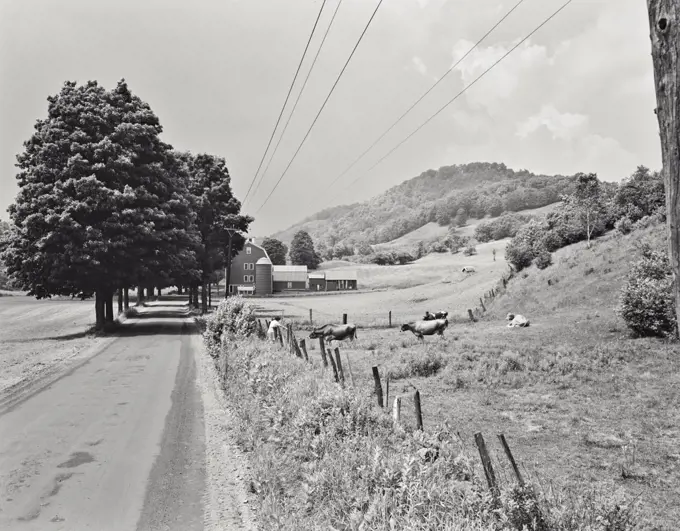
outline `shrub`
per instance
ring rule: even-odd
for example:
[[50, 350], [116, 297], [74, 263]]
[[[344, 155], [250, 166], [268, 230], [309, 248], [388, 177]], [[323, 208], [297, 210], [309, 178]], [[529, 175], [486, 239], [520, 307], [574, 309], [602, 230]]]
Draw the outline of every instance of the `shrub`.
[[633, 223], [631, 221], [628, 217], [624, 217], [615, 222], [615, 227], [618, 232], [622, 234], [628, 234], [632, 231], [633, 227]]
[[447, 365], [446, 361], [440, 353], [428, 352], [426, 356], [419, 356], [403, 358], [400, 366], [390, 371], [391, 378], [398, 379], [412, 377], [428, 377], [436, 374]]
[[514, 239], [507, 244], [505, 252], [505, 259], [513, 266], [516, 271], [520, 271], [530, 265], [535, 257], [534, 249], [530, 244], [524, 241], [517, 241]]
[[209, 353], [213, 356], [217, 356], [224, 338], [233, 339], [242, 339], [253, 334], [257, 328], [256, 318], [254, 313], [255, 307], [240, 296], [234, 296], [226, 299], [221, 302], [214, 314], [207, 318], [205, 324], [204, 339]]
[[675, 315], [674, 299], [672, 291], [672, 272], [666, 254], [651, 249], [648, 244], [642, 247], [642, 258], [633, 265], [627, 277], [626, 284], [622, 290], [618, 312], [632, 331], [639, 336], [655, 336], [668, 337], [677, 335]]
[[543, 250], [535, 257], [534, 262], [538, 269], [544, 270], [552, 264], [552, 257], [551, 253], [546, 250]]
[[466, 256], [471, 256], [477, 254], [476, 248], [474, 245], [470, 245], [463, 250], [463, 254]]

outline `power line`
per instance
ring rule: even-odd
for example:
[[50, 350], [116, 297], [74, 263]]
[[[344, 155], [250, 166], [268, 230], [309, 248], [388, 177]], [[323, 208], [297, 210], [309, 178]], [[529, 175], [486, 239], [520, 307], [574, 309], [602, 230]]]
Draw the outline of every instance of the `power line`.
[[274, 158], [280, 144], [285, 134], [289, 124], [303, 93], [327, 37], [342, 3], [342, 0], [339, 1], [330, 22], [323, 37], [320, 45], [313, 60], [312, 64], [303, 83], [302, 87], [297, 97], [293, 107], [271, 156], [253, 192], [253, 196], [256, 194]]
[[347, 67], [360, 43], [369, 27], [379, 8], [383, 1], [384, 0], [379, 0], [379, 2], [372, 14], [351, 53], [337, 78], [324, 102], [311, 125], [290, 161], [284, 171], [263, 203], [254, 214], [256, 214], [265, 206], [292, 164], [308, 137], [331, 96], [344, 72]]
[[296, 72], [281, 110], [261, 160], [251, 182], [243, 201], [244, 205], [248, 198], [248, 196], [259, 171], [263, 163], [276, 131], [293, 88], [311, 41], [327, 0], [323, 0], [322, 4], [309, 37], [302, 56], [298, 65]]
[[495, 62], [481, 74], [459, 92], [450, 100], [391, 150], [368, 169], [365, 173], [360, 175], [346, 187], [343, 190], [347, 189], [386, 159], [434, 118], [476, 83], [485, 75], [539, 30], [574, 0], [567, 0], [563, 5], [554, 12], [530, 33], [515, 45], [499, 59]]
[[449, 74], [500, 25], [511, 14], [526, 0], [520, 0], [489, 30], [457, 61], [424, 93], [386, 130], [357, 158], [341, 173], [331, 182], [324, 192], [328, 190], [341, 178], [345, 175], [368, 153], [404, 118]]

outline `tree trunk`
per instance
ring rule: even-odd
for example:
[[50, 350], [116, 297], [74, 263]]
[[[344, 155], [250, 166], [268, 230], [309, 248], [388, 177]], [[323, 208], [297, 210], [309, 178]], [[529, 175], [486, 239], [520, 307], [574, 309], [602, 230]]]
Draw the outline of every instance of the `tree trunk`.
[[103, 329], [105, 321], [105, 300], [103, 292], [100, 290], [95, 291], [95, 302], [96, 324], [96, 329], [99, 330]]
[[129, 310], [129, 288], [127, 287], [123, 289], [124, 297], [124, 307], [125, 311]]
[[162, 294], [161, 289], [160, 287], [157, 287], [158, 298], [160, 298]]
[[178, 285], [177, 288], [178, 295], [182, 295], [182, 285]]
[[110, 290], [105, 293], [105, 322], [113, 322], [114, 318], [113, 307], [113, 299], [114, 295], [113, 291]]
[[212, 306], [212, 284], [210, 281], [208, 284], [208, 307], [211, 308]]
[[680, 53], [680, 0], [648, 0], [648, 9], [657, 104], [656, 112], [660, 131], [662, 162], [662, 172], [665, 184], [667, 219], [667, 225], [669, 236], [669, 260], [673, 272], [676, 320], [680, 317], [680, 229], [678, 224], [680, 216], [680, 118], [680, 74], [677, 69]]
[[201, 310], [203, 314], [207, 313], [207, 298], [206, 283], [204, 280], [201, 285]]
[[144, 297], [144, 288], [138, 285], [137, 290], [137, 301], [136, 305], [139, 306], [143, 305]]
[[123, 289], [119, 288], [117, 292], [118, 312], [120, 315], [123, 311]]

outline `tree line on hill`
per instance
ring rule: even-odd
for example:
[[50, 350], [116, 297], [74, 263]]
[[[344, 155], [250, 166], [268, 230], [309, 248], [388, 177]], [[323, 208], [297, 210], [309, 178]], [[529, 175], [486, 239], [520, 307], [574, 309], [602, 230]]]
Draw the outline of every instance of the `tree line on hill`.
[[[159, 139], [162, 129], [159, 120], [148, 104], [132, 93], [122, 79], [112, 90], [107, 90], [94, 81], [79, 86], [74, 82], [66, 82], [58, 94], [49, 97], [47, 117], [36, 121], [34, 134], [24, 143], [24, 150], [17, 158], [19, 193], [9, 209], [11, 225], [3, 230], [0, 246], [2, 260], [14, 285], [39, 298], [61, 295], [84, 298], [95, 297], [97, 328], [113, 320], [113, 294], [136, 286], [140, 297], [147, 291], [168, 286], [188, 287], [192, 304], [198, 306], [198, 290], [202, 286], [202, 306], [206, 306], [206, 286], [226, 261], [228, 229], [247, 230], [254, 218], [241, 214], [241, 204], [232, 192], [229, 173], [224, 159], [213, 155], [181, 152]], [[243, 238], [236, 234], [231, 251], [235, 254], [243, 247]]]

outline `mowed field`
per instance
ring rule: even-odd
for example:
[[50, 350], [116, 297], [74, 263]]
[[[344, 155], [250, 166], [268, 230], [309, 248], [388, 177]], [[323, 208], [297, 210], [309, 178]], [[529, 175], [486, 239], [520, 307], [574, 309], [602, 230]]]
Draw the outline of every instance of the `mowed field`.
[[[473, 434], [483, 432], [502, 481], [510, 481], [511, 473], [495, 434], [505, 434], [523, 473], [555, 496], [622, 496], [639, 507], [642, 530], [676, 530], [680, 515], [680, 346], [659, 339], [632, 339], [614, 309], [630, 263], [637, 257], [639, 241], [643, 239], [662, 245], [663, 226], [624, 236], [610, 234], [594, 242], [591, 251], [580, 243], [554, 253], [555, 264], [541, 272], [532, 267], [516, 277], [479, 322], [453, 321], [443, 337], [428, 337], [420, 344], [411, 333], [398, 331], [401, 321], [420, 316], [424, 309], [447, 309], [458, 316], [496, 281], [505, 268], [500, 251], [494, 265], [488, 248], [470, 260], [481, 272], [466, 278], [456, 277], [455, 269], [466, 261], [456, 256], [430, 256], [411, 266], [415, 279], [428, 270], [437, 271], [433, 282], [384, 292], [258, 300], [265, 309], [283, 312], [296, 326], [298, 338], [308, 336], [308, 308], [314, 308], [315, 322], [338, 321], [344, 311], [359, 328], [357, 341], [340, 343], [346, 379], [352, 377], [359, 392], [370, 393], [374, 387], [370, 368], [377, 365], [383, 378], [390, 376], [390, 400], [401, 395], [404, 423], [414, 425], [412, 398], [414, 389], [420, 390], [425, 431], [445, 422], [460, 433], [472, 457], [476, 456]], [[503, 317], [510, 311], [526, 314], [532, 322], [528, 329], [508, 329]], [[306, 339], [312, 361], [319, 366], [321, 360], [317, 342]], [[380, 327], [390, 307], [397, 316], [391, 329]], [[395, 284], [401, 282], [399, 267], [392, 268]], [[390, 273], [368, 270], [372, 279]], [[447, 260], [451, 271], [442, 283]]]
[[[308, 320], [309, 308], [313, 310], [314, 323], [342, 322], [342, 314], [347, 313], [350, 321], [361, 327], [386, 325], [388, 321], [388, 311], [392, 311], [393, 324], [421, 318], [425, 311], [448, 310], [451, 319], [462, 320], [467, 318], [467, 308], [473, 308], [479, 305], [479, 297], [497, 283], [503, 274], [508, 272], [508, 267], [504, 259], [505, 240], [477, 245], [478, 254], [468, 257], [460, 253], [453, 255], [447, 253], [427, 255], [411, 264], [400, 266], [384, 266], [356, 264], [333, 268], [337, 270], [357, 270], [359, 291], [344, 294], [326, 295], [276, 296], [269, 299], [258, 299], [258, 303], [295, 320]], [[477, 272], [469, 274], [460, 271], [465, 266], [474, 266]], [[492, 252], [496, 248], [495, 262]]]
[[94, 302], [56, 298], [41, 300], [22, 295], [0, 297], [0, 403], [19, 386], [26, 381], [34, 381], [54, 373], [84, 356], [87, 350], [102, 343], [105, 339], [96, 337], [90, 333], [94, 322]]

